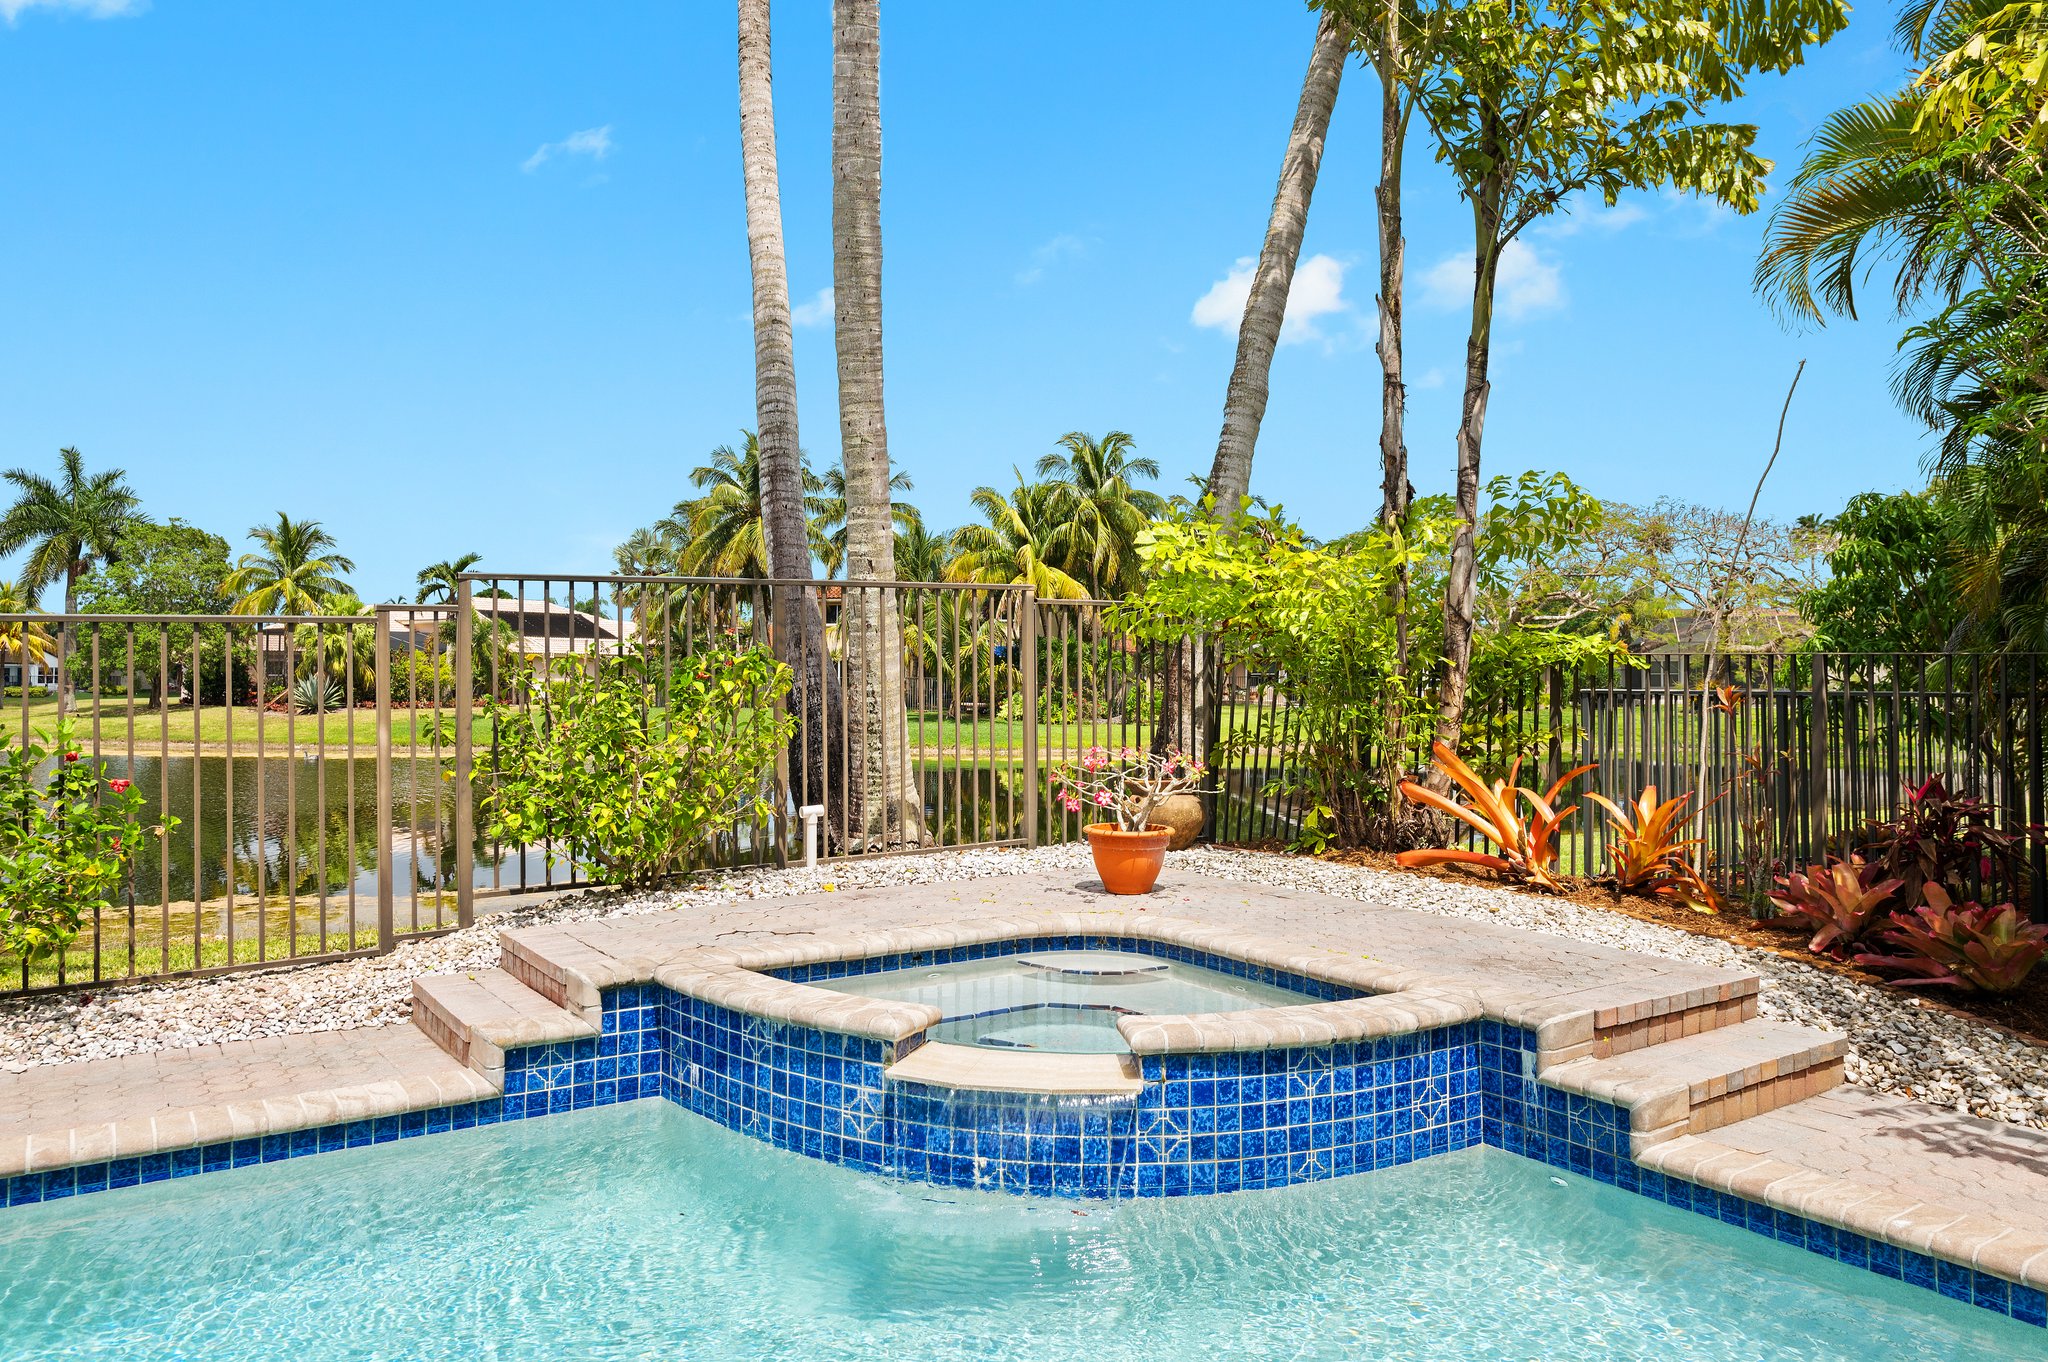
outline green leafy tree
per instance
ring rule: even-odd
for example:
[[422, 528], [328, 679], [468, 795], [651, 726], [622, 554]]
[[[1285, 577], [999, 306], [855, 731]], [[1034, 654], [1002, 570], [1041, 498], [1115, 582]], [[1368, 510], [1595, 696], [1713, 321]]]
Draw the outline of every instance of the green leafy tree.
[[[64, 583], [63, 613], [76, 614], [78, 580], [93, 567], [119, 555], [124, 538], [139, 520], [139, 499], [125, 481], [125, 471], [116, 469], [88, 475], [79, 449], [66, 447], [59, 451], [60, 471], [57, 480], [18, 467], [0, 475], [18, 491], [17, 499], [0, 518], [0, 557], [26, 550], [18, 582], [32, 600], [56, 580]], [[74, 626], [67, 620], [59, 626], [60, 667], [63, 673], [59, 697], [59, 713], [66, 709], [75, 684], [68, 662], [73, 648]]]
[[1827, 522], [1835, 540], [1827, 555], [1828, 579], [1802, 596], [1798, 607], [1815, 628], [1815, 643], [1825, 650], [1873, 653], [1936, 652], [1946, 647], [1962, 620], [1961, 605], [1945, 561], [1951, 538], [1950, 518], [1931, 494], [1870, 492], [1852, 496], [1842, 511]]
[[664, 700], [651, 678], [658, 665], [634, 655], [596, 660], [589, 669], [530, 684], [527, 704], [487, 706], [495, 731], [495, 762], [476, 771], [479, 818], [487, 839], [513, 845], [543, 845], [551, 862], [560, 854], [623, 886], [649, 884], [688, 870], [711, 839], [749, 818], [769, 819], [776, 812], [766, 797], [775, 761], [795, 730], [779, 703], [790, 693], [790, 673], [765, 650], [699, 653], [671, 671]]
[[1063, 571], [1085, 584], [1094, 597], [1124, 596], [1139, 584], [1142, 569], [1135, 545], [1146, 524], [1167, 510], [1164, 496], [1135, 486], [1137, 479], [1155, 480], [1160, 476], [1157, 460], [1134, 456], [1132, 438], [1123, 431], [1111, 431], [1099, 441], [1084, 432], [1068, 432], [1058, 443], [1062, 453], [1050, 453], [1039, 459], [1036, 475], [1054, 490], [1058, 520], [1049, 547]]
[[354, 595], [341, 575], [355, 570], [354, 560], [336, 553], [337, 541], [315, 520], [294, 520], [281, 511], [274, 526], [253, 526], [248, 533], [259, 549], [243, 554], [223, 585], [223, 595], [233, 600], [232, 613], [246, 615], [319, 613], [329, 596]]
[[1445, 678], [1439, 696], [1437, 737], [1455, 748], [1467, 699], [1475, 620], [1482, 439], [1489, 398], [1496, 283], [1504, 254], [1530, 226], [1589, 194], [1613, 204], [1623, 192], [1669, 187], [1698, 193], [1745, 214], [1755, 208], [1769, 164], [1753, 152], [1754, 126], [1708, 121], [1707, 111], [1742, 94], [1745, 77], [1758, 70], [1785, 71], [1802, 61], [1806, 46], [1829, 38], [1847, 23], [1841, 0], [1717, 0], [1706, 5], [1605, 0], [1529, 3], [1524, 0], [1478, 0], [1458, 6], [1436, 36], [1430, 62], [1417, 73], [1417, 107], [1473, 216], [1474, 278], [1463, 399], [1457, 438], [1456, 508], [1461, 523], [1453, 545], [1444, 601]]
[[[112, 615], [217, 615], [232, 568], [229, 544], [224, 538], [174, 518], [161, 523], [140, 523], [130, 526], [118, 558], [95, 565], [79, 582], [78, 607], [81, 613]], [[217, 626], [135, 624], [132, 631], [137, 689], [149, 691], [153, 708], [169, 698], [158, 693], [167, 672], [171, 693], [194, 682], [192, 657], [195, 632], [199, 640], [199, 692], [218, 703], [226, 680], [221, 657], [225, 631]], [[103, 690], [125, 686], [128, 672], [127, 630], [103, 631], [99, 684]]]

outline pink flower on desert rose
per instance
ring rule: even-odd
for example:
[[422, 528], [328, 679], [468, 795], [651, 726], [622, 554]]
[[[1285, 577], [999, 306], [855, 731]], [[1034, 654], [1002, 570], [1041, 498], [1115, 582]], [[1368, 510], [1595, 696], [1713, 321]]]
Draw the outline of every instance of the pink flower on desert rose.
[[1109, 807], [1112, 803], [1112, 795], [1106, 790], [1098, 790], [1094, 796], [1094, 803], [1099, 807]]
[[1083, 807], [1081, 799], [1071, 794], [1064, 796], [1063, 803], [1066, 812], [1078, 812]]

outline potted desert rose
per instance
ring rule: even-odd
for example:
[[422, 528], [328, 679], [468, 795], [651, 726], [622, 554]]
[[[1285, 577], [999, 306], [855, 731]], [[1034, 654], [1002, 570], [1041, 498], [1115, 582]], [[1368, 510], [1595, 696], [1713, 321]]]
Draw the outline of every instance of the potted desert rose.
[[1113, 749], [1091, 746], [1077, 763], [1057, 767], [1051, 777], [1054, 793], [1068, 813], [1098, 809], [1107, 820], [1085, 826], [1094, 861], [1107, 891], [1113, 894], [1144, 894], [1151, 890], [1161, 870], [1173, 830], [1152, 820], [1160, 805], [1175, 795], [1197, 792], [1206, 767], [1185, 753], [1148, 754], [1129, 747]]

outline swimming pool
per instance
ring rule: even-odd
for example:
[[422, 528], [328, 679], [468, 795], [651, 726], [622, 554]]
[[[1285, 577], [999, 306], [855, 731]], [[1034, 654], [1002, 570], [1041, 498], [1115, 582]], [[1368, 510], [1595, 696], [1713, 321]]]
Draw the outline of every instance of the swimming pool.
[[13, 1358], [323, 1362], [375, 1358], [559, 1362], [564, 1359], [1022, 1359], [1086, 1355], [1094, 1362], [1176, 1359], [1656, 1359], [1661, 1362], [1872, 1362], [1910, 1354], [1961, 1362], [2038, 1356], [2039, 1330], [1496, 1150], [1472, 1149], [1374, 1175], [1253, 1195], [1077, 1204], [899, 1183], [787, 1154], [656, 1100], [13, 1209], [0, 1222], [0, 1351]]
[[927, 1031], [928, 1039], [941, 1042], [1060, 1053], [1124, 1053], [1128, 1049], [1116, 1026], [1121, 1016], [1229, 1013], [1318, 1001], [1330, 995], [1286, 984], [1236, 976], [1202, 965], [1109, 948], [1036, 953], [899, 968], [820, 981], [817, 985], [839, 993], [935, 1006], [945, 1019]]

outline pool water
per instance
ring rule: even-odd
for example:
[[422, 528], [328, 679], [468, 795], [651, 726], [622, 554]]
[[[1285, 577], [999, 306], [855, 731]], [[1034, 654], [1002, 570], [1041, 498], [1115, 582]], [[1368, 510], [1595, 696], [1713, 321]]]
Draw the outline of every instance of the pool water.
[[1010, 956], [848, 976], [814, 984], [832, 991], [936, 1006], [946, 1019], [928, 1033], [930, 1039], [961, 1044], [1072, 1053], [1122, 1053], [1126, 1048], [1115, 1026], [1118, 1016], [1231, 1012], [1315, 1002], [1317, 997], [1282, 986], [1240, 978], [1213, 969], [1132, 952], [1109, 950], [1075, 950]]
[[1366, 1359], [1478, 1362], [1629, 1359], [1663, 1362], [1870, 1362], [1907, 1356], [1974, 1362], [2041, 1356], [2042, 1331], [1498, 1151], [1473, 1149], [1392, 1170], [1282, 1191], [1087, 1205], [907, 1185], [788, 1154], [654, 1100], [21, 1207], [0, 1215], [0, 1356], [39, 1359], [544, 1362], [967, 1359], [1089, 1358], [1091, 1362]]

